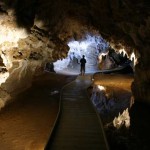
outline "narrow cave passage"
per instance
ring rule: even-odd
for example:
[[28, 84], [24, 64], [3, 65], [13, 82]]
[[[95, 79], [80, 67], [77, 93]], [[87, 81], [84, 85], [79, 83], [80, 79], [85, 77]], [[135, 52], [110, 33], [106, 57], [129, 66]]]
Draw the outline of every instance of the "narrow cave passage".
[[[54, 97], [59, 93], [58, 87], [62, 87], [66, 83], [74, 79], [76, 75], [80, 74], [80, 65], [76, 60], [81, 58], [80, 46], [82, 46], [82, 50], [89, 49], [85, 54], [87, 60], [87, 74], [97, 72], [94, 76], [93, 85], [88, 89], [90, 94], [94, 96], [93, 88], [100, 87], [100, 92], [105, 102], [101, 105], [100, 101], [94, 101], [94, 105], [98, 106], [98, 110], [103, 118], [104, 122], [111, 122], [109, 128], [106, 129], [111, 145], [115, 149], [128, 150], [132, 149], [139, 150], [149, 150], [150, 133], [149, 126], [150, 119], [149, 115], [150, 93], [150, 67], [149, 62], [150, 50], [149, 52], [150, 44], [149, 40], [150, 32], [150, 15], [149, 11], [150, 5], [149, 0], [116, 0], [112, 1], [108, 0], [90, 0], [86, 1], [82, 0], [20, 0], [0, 0], [0, 81], [0, 120], [1, 124], [0, 129], [0, 147], [4, 150], [14, 150], [39, 148], [43, 149], [46, 140], [41, 138], [43, 131], [48, 124], [51, 111], [51, 106], [49, 101], [52, 97], [51, 93], [58, 93]], [[122, 130], [116, 130], [112, 125], [112, 120], [127, 107], [123, 104], [128, 104], [132, 92], [135, 99], [135, 103], [130, 110], [131, 127], [128, 131], [122, 126], [124, 132], [119, 132]], [[100, 35], [86, 33], [91, 31], [98, 30], [108, 41], [110, 45], [109, 54], [101, 53], [101, 49], [96, 50], [97, 45], [95, 37]], [[29, 91], [29, 98], [23, 95], [23, 99], [14, 97], [23, 91], [29, 88], [38, 77], [37, 84], [40, 84], [38, 90], [33, 86], [34, 93]], [[55, 64], [56, 74], [45, 70], [45, 64], [50, 62]], [[92, 41], [90, 45], [85, 45], [87, 36], [91, 36], [88, 41]], [[114, 113], [107, 110], [111, 109], [120, 108]], [[114, 121], [119, 124], [120, 116]], [[131, 93], [130, 88], [132, 80], [132, 91]], [[44, 116], [44, 112], [46, 112], [46, 120]], [[51, 87], [47, 89], [47, 84]], [[45, 131], [46, 135], [50, 131]], [[47, 99], [43, 102], [46, 95]], [[28, 117], [31, 113], [32, 118]], [[128, 136], [122, 136], [123, 133]], [[92, 36], [94, 40], [90, 40]], [[12, 101], [13, 97], [16, 101]], [[43, 118], [45, 123], [41, 121]], [[121, 96], [126, 95], [126, 98]]]
[[[93, 104], [96, 108], [99, 114], [102, 119], [110, 146], [111, 149], [118, 148], [120, 145], [112, 138], [117, 138], [119, 142], [119, 135], [125, 138], [129, 138], [130, 134], [129, 133], [125, 134], [122, 128], [126, 127], [126, 131], [127, 133], [130, 126], [130, 117], [129, 112], [132, 106], [133, 102], [131, 89], [131, 85], [134, 79], [134, 69], [137, 59], [133, 53], [129, 56], [123, 48], [117, 51], [112, 48], [108, 43], [99, 36], [99, 39], [95, 36], [87, 35], [86, 38], [80, 41], [76, 41], [72, 40], [72, 41], [68, 43], [70, 49], [68, 53], [68, 57], [66, 59], [60, 60], [54, 63], [55, 68], [59, 73], [74, 74], [79, 74], [80, 67], [78, 63], [82, 55], [85, 55], [88, 62], [86, 66], [86, 74], [90, 74], [93, 75], [93, 79], [94, 81], [92, 85], [88, 89], [89, 95], [91, 96], [91, 100]], [[125, 142], [129, 143], [129, 141], [121, 141], [122, 147]], [[113, 129], [116, 133], [113, 133]], [[118, 130], [119, 134], [116, 134]], [[114, 136], [110, 135], [114, 134]], [[116, 144], [114, 147], [114, 143]], [[103, 87], [101, 88], [98, 87]]]
[[109, 43], [100, 36], [101, 35], [97, 33], [97, 34], [86, 33], [83, 37], [83, 38], [77, 41], [77, 40], [72, 39], [68, 41], [69, 50], [66, 58], [54, 62], [54, 69], [57, 73], [72, 74], [79, 74], [80, 72], [80, 60], [84, 54], [86, 61], [86, 73], [95, 73], [100, 71], [114, 69], [128, 65], [128, 70], [129, 68], [131, 69], [126, 71], [128, 72], [129, 70], [129, 73], [132, 72], [132, 68], [134, 68], [134, 64], [133, 66], [134, 61], [132, 58], [132, 56], [128, 57], [126, 52], [121, 50], [117, 52], [112, 48], [111, 47]]
[[80, 59], [81, 59], [83, 55], [85, 55], [86, 63], [86, 73], [93, 73], [98, 71], [99, 69], [99, 56], [101, 53], [105, 53], [106, 54], [108, 50], [109, 44], [99, 35], [98, 34], [96, 35], [88, 33], [85, 35], [84, 35], [82, 39], [78, 40], [78, 41], [73, 39], [69, 40], [68, 44], [69, 48], [68, 54], [66, 58], [62, 60], [58, 60], [58, 61], [54, 63], [55, 68], [56, 72], [59, 71], [63, 72], [64, 71], [69, 74], [72, 73], [79, 74], [80, 68]]

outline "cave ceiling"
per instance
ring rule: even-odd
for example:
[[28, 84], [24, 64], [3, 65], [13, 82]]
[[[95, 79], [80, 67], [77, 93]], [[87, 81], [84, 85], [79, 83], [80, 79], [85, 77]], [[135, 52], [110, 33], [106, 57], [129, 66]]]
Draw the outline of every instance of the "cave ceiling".
[[[148, 0], [112, 0], [61, 0], [6, 0], [1, 3], [1, 14], [3, 10], [4, 11], [8, 12], [9, 9], [13, 9], [15, 14], [17, 23], [19, 27], [25, 27], [28, 31], [32, 31], [32, 29], [36, 26], [40, 32], [45, 31], [47, 32], [47, 36], [51, 37], [52, 42], [62, 43], [61, 45], [65, 44], [71, 38], [79, 39], [87, 32], [93, 32], [94, 30], [98, 30], [102, 36], [110, 42], [114, 43], [117, 49], [121, 48], [120, 44], [121, 45], [125, 46], [129, 51], [134, 48], [140, 48], [142, 42], [149, 42], [148, 40], [150, 29], [149, 27], [150, 23], [150, 19], [149, 15], [150, 3]], [[55, 49], [59, 51], [66, 49], [68, 47], [60, 47]]]

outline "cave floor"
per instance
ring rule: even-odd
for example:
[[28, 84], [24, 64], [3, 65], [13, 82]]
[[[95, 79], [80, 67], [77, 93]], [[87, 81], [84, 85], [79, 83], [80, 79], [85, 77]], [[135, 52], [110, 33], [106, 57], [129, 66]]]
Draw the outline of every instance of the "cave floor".
[[62, 86], [68, 82], [69, 82], [75, 78], [75, 76], [71, 76], [52, 74], [48, 74], [48, 73], [39, 77], [35, 77], [32, 87], [28, 89], [14, 98], [12, 103], [10, 103], [0, 111], [0, 149], [3, 150], [28, 150], [30, 149], [35, 150], [39, 150], [44, 149], [45, 146], [48, 140], [51, 130], [52, 127], [56, 117], [58, 110], [59, 93], [53, 95], [52, 92], [55, 91], [59, 91]]
[[62, 92], [61, 111], [58, 123], [45, 150], [96, 150], [103, 149], [101, 150], [106, 150], [108, 149], [104, 134], [103, 133], [103, 127], [100, 119], [91, 102], [87, 93], [87, 88], [90, 86], [91, 82], [91, 75], [87, 75], [83, 76], [78, 76], [76, 80], [75, 81], [70, 83], [66, 86], [64, 87]]
[[[127, 129], [123, 127], [118, 130], [111, 126], [107, 126], [108, 120], [111, 121], [114, 117], [110, 119], [111, 114], [112, 116], [112, 111], [109, 115], [109, 120], [105, 115], [104, 117], [102, 113], [101, 115], [102, 119], [105, 126], [105, 130], [107, 138], [110, 148], [110, 150], [149, 150], [150, 148], [150, 143], [149, 145], [150, 137], [150, 129], [149, 131], [150, 123], [150, 116], [149, 118], [150, 110], [150, 106], [146, 104], [139, 101], [135, 100], [135, 102], [129, 110], [130, 118], [130, 127], [131, 128]], [[94, 78], [93, 86], [94, 85], [101, 85], [107, 87], [109, 91], [113, 92], [113, 96], [117, 97], [118, 101], [125, 101], [126, 98], [129, 98], [130, 95], [132, 95], [131, 90], [131, 84], [134, 78], [135, 77], [131, 74], [132, 75], [124, 74], [104, 74], [100, 73], [102, 74], [95, 74], [93, 78]]]
[[[51, 93], [54, 91], [58, 91], [67, 83], [75, 79], [77, 77], [71, 76], [54, 74], [50, 74], [46, 74], [39, 77], [35, 77], [32, 87], [15, 97], [13, 102], [8, 104], [6, 107], [1, 110], [0, 115], [0, 149], [5, 150], [26, 150], [30, 149], [35, 150], [39, 150], [44, 149], [50, 135], [52, 127], [57, 115], [58, 109], [59, 93], [52, 95]], [[113, 91], [116, 96], [121, 96], [120, 99], [122, 99], [122, 94], [126, 91], [131, 93], [131, 84], [133, 80], [133, 75], [109, 74], [94, 74], [94, 80], [93, 84], [99, 84], [104, 86], [109, 87], [109, 89]], [[114, 137], [117, 138], [117, 142], [119, 142], [118, 137]], [[125, 144], [129, 144], [127, 141]], [[119, 90], [120, 88], [124, 91]], [[122, 139], [124, 137], [121, 135]]]

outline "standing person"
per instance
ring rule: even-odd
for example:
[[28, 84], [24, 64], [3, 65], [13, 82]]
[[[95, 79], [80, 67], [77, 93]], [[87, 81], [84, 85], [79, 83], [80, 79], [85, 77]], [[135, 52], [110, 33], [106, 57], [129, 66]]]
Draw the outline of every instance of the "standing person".
[[84, 54], [80, 60], [81, 66], [80, 70], [81, 68], [80, 72], [81, 70], [81, 75], [83, 75], [84, 77], [85, 72], [85, 68], [86, 60]]

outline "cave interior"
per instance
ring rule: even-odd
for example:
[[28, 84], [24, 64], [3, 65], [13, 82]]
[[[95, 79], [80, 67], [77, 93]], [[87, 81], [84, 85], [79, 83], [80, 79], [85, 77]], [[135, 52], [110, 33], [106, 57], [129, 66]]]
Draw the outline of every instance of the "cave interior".
[[[134, 80], [131, 85], [131, 88], [135, 103], [134, 104], [130, 111], [131, 119], [131, 126], [135, 132], [139, 132], [140, 138], [146, 137], [148, 140], [149, 138], [150, 131], [148, 126], [150, 121], [149, 116], [150, 111], [149, 107], [150, 101], [150, 67], [149, 63], [150, 49], [150, 2], [146, 0], [80, 0], [1, 0], [0, 5], [0, 57], [0, 77], [0, 83], [1, 87], [0, 96], [0, 108], [4, 107], [11, 97], [22, 90], [31, 86], [34, 75], [38, 76], [42, 74], [44, 69], [48, 69], [44, 66], [48, 63], [54, 64], [54, 71], [69, 74], [79, 74], [79, 66], [78, 62], [82, 55], [85, 55], [88, 61], [87, 68], [87, 73], [93, 72], [97, 72], [104, 69], [111, 69], [126, 63], [127, 62], [130, 66], [130, 72], [134, 73]], [[113, 57], [113, 62], [109, 59]], [[142, 130], [139, 131], [139, 125]], [[107, 59], [108, 53], [110, 57]]]

